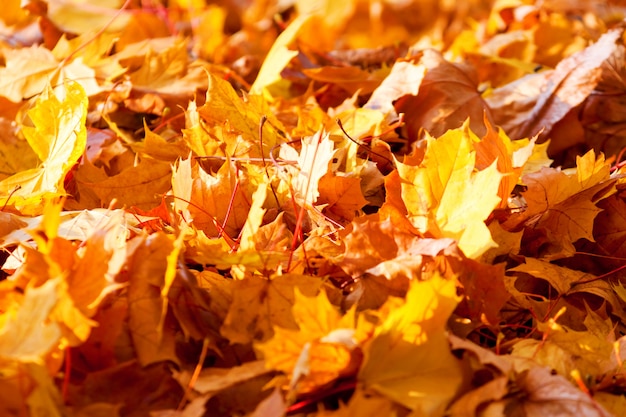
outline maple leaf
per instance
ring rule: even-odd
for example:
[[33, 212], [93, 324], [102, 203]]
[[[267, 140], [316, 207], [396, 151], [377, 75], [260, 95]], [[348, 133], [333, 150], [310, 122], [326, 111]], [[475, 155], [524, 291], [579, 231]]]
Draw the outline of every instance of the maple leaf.
[[87, 160], [83, 160], [78, 167], [74, 177], [76, 184], [77, 191], [75, 208], [95, 208], [109, 205], [114, 199], [121, 205], [138, 207], [144, 209], [150, 209], [159, 203], [162, 195], [170, 189], [172, 178], [172, 170], [169, 163], [145, 158], [140, 160], [136, 166], [130, 166], [120, 172], [110, 176], [105, 169], [96, 167]]
[[552, 168], [543, 168], [537, 172], [526, 175], [522, 178], [528, 188], [522, 194], [527, 205], [521, 212], [512, 214], [503, 224], [506, 229], [513, 230], [523, 225], [531, 228], [548, 230], [552, 235], [553, 242], [558, 244], [562, 249], [557, 248], [551, 256], [557, 257], [574, 252], [573, 243], [580, 239], [594, 240], [592, 232], [594, 219], [602, 210], [595, 204], [613, 193], [615, 180], [609, 178], [609, 169], [602, 155], [596, 162], [595, 152], [591, 151], [584, 156], [578, 158], [578, 167], [575, 175], [570, 175], [560, 170]]
[[258, 95], [263, 94], [267, 91], [270, 95], [274, 84], [282, 80], [280, 73], [299, 52], [288, 49], [295, 40], [303, 25], [312, 19], [310, 15], [301, 15], [291, 22], [285, 31], [276, 39], [267, 55], [254, 83], [250, 89], [250, 93]]
[[263, 355], [267, 367], [285, 372], [290, 378], [290, 389], [305, 393], [319, 388], [340, 377], [355, 372], [352, 363], [352, 350], [356, 345], [354, 338], [354, 312], [352, 311], [343, 316], [329, 302], [325, 292], [321, 291], [316, 297], [308, 298], [296, 290], [294, 295], [293, 314], [299, 330], [292, 330], [275, 327], [273, 338], [263, 343], [255, 343], [255, 349]]
[[224, 233], [229, 236], [237, 236], [246, 222], [250, 208], [251, 194], [251, 185], [245, 182], [245, 171], [239, 170], [233, 162], [225, 161], [214, 175], [204, 171], [194, 159], [190, 158], [179, 161], [172, 176], [172, 192], [178, 197], [175, 201], [175, 208], [186, 213], [185, 218], [192, 222], [196, 227], [204, 231], [209, 236], [220, 236]]
[[[60, 278], [48, 282], [38, 287], [31, 287], [25, 292], [23, 300], [11, 306], [11, 308], [3, 313], [0, 319], [2, 324], [0, 347], [0, 357], [6, 359], [10, 358], [28, 362], [43, 362], [43, 357], [56, 347], [62, 335], [59, 323], [55, 321], [48, 321], [48, 317], [58, 300], [57, 286], [60, 282]], [[31, 323], [40, 323], [37, 327], [29, 325]]]
[[[76, 83], [78, 79], [89, 96], [97, 93], [101, 90], [94, 78], [95, 71], [83, 63], [81, 58], [76, 58], [67, 63], [58, 61], [51, 51], [41, 46], [34, 46], [27, 48], [14, 50], [12, 49], [4, 51], [6, 66], [0, 69], [0, 94], [12, 101], [16, 102], [36, 96], [44, 92], [47, 85], [62, 86], [66, 83]], [[35, 66], [32, 61], [38, 62]]]
[[1, 194], [0, 204], [9, 204], [32, 214], [39, 212], [42, 199], [66, 194], [62, 184], [66, 175], [85, 150], [86, 138], [85, 124], [87, 109], [87, 98], [80, 84], [73, 83], [66, 86], [64, 98], [60, 99], [50, 89], [39, 98], [36, 105], [27, 114], [35, 126], [23, 126], [22, 131], [29, 144], [41, 162], [41, 166], [21, 171], [0, 181]]
[[[581, 2], [469, 1], [453, 10], [439, 2], [371, 2], [296, 1], [288, 11], [273, 2], [221, 2], [217, 7], [204, 0], [160, 2], [80, 1], [10, 1], [0, 10], [3, 64], [0, 70], [0, 317], [0, 415], [151, 415], [158, 417], [309, 414], [313, 416], [528, 414], [624, 415], [622, 364], [626, 357], [626, 291], [619, 281], [624, 251], [622, 155], [624, 71], [622, 10]], [[549, 168], [553, 159], [565, 167], [581, 149], [594, 151], [578, 157], [574, 168]], [[206, 90], [206, 96], [191, 101], [194, 92]]]
[[475, 162], [475, 153], [472, 146], [472, 136], [467, 122], [462, 128], [450, 131], [436, 139], [429, 136], [424, 159], [416, 166], [398, 162], [397, 167], [400, 180], [400, 193], [410, 221], [422, 233], [430, 233], [437, 237], [448, 237], [456, 239], [459, 243], [459, 248], [470, 258], [479, 256], [495, 244], [492, 240], [488, 229], [484, 222], [492, 211], [499, 203], [498, 190], [502, 176], [498, 171], [495, 162], [482, 171], [474, 172]]
[[[364, 346], [364, 362], [357, 377], [366, 387], [374, 390], [396, 401], [412, 410], [416, 410], [424, 415], [440, 415], [461, 385], [462, 377], [462, 368], [450, 351], [444, 330], [446, 321], [456, 305], [457, 300], [454, 280], [446, 281], [437, 275], [424, 282], [412, 281], [404, 303], [398, 307], [391, 308], [389, 313], [376, 328], [373, 339]], [[386, 303], [396, 303], [392, 300]]]
[[531, 358], [542, 365], [551, 367], [564, 377], [571, 378], [572, 372], [576, 370], [585, 375], [600, 374], [609, 370], [613, 345], [610, 340], [612, 332], [610, 319], [603, 321], [591, 311], [585, 320], [589, 331], [576, 331], [560, 325], [554, 320], [538, 324], [538, 330], [544, 333], [544, 337], [541, 341], [530, 339], [522, 340], [516, 343], [511, 354], [518, 356]]
[[608, 417], [608, 413], [587, 394], [575, 387], [561, 375], [553, 375], [548, 367], [534, 367], [516, 377], [516, 384], [522, 391], [522, 395], [516, 399], [504, 400], [506, 409], [513, 413], [522, 413], [526, 415], [568, 415], [584, 413], [591, 416]]
[[409, 136], [413, 141], [421, 135], [420, 131], [424, 130], [435, 136], [440, 136], [450, 129], [456, 129], [468, 120], [472, 131], [478, 134], [483, 134], [485, 130], [482, 120], [486, 117], [493, 123], [490, 109], [477, 91], [477, 82], [467, 68], [446, 61], [440, 53], [432, 49], [425, 49], [418, 63], [426, 67], [426, 72], [420, 86], [417, 95], [407, 95], [397, 101], [394, 106], [397, 112], [405, 114]]
[[264, 341], [271, 337], [278, 327], [288, 329], [296, 329], [297, 323], [290, 312], [295, 302], [294, 292], [297, 287], [301, 293], [312, 296], [318, 292], [322, 284], [319, 280], [306, 276], [286, 274], [273, 277], [269, 279], [253, 277], [234, 282], [233, 300], [220, 332], [233, 343], [248, 343], [254, 340], [259, 341]]
[[175, 352], [173, 326], [166, 318], [167, 310], [164, 310], [164, 300], [162, 294], [167, 283], [166, 279], [167, 271], [171, 267], [168, 263], [168, 256], [175, 251], [174, 240], [171, 236], [159, 232], [149, 236], [140, 236], [129, 242], [131, 255], [128, 273], [129, 277], [128, 299], [129, 307], [129, 313], [128, 323], [138, 360], [145, 365], [169, 359], [175, 363], [180, 361]]
[[[158, 51], [152, 50], [150, 42], [142, 42], [138, 48], [142, 51], [144, 61], [129, 76], [134, 89], [142, 91], [154, 91], [165, 94], [192, 94], [206, 82], [206, 75], [200, 66], [193, 67], [189, 66], [187, 51], [187, 41], [172, 37], [169, 43], [164, 44], [166, 39], [160, 39], [161, 44]], [[123, 56], [119, 56], [120, 62], [125, 63]], [[129, 45], [124, 51], [130, 50], [133, 46]]]
[[298, 164], [298, 168], [290, 167], [286, 168], [286, 180], [295, 193], [294, 196], [299, 204], [311, 207], [317, 200], [319, 196], [319, 185], [321, 178], [329, 171], [329, 165], [333, 158], [334, 142], [330, 139], [329, 134], [318, 131], [315, 135], [303, 138], [302, 141], [302, 147], [299, 153], [293, 148], [285, 144], [282, 145], [280, 151], [280, 157], [287, 160], [296, 160]]
[[318, 204], [324, 206], [324, 213], [333, 217], [337, 220], [343, 219], [350, 222], [368, 202], [363, 196], [360, 186], [360, 179], [355, 177], [339, 176], [332, 176], [327, 174], [322, 177], [319, 182], [318, 190], [320, 194], [317, 201]]
[[[247, 95], [239, 97], [229, 82], [209, 73], [209, 83], [207, 91], [205, 104], [197, 109], [199, 115], [205, 123], [204, 127], [205, 133], [195, 132], [196, 137], [187, 140], [189, 147], [200, 155], [212, 156], [212, 148], [207, 146], [207, 152], [201, 151], [204, 142], [210, 140], [225, 144], [225, 153], [232, 157], [244, 157], [257, 158], [263, 156], [269, 159], [269, 151], [282, 140], [285, 129], [283, 125], [274, 114], [263, 97], [259, 95]], [[259, 130], [260, 122], [263, 117], [267, 117], [267, 122], [262, 125], [262, 144], [259, 137]], [[200, 124], [198, 119], [192, 119], [193, 111], [189, 117], [195, 123], [187, 128]], [[209, 136], [204, 140], [202, 136]]]
[[495, 122], [502, 127], [513, 137], [528, 137], [541, 132], [541, 137], [547, 137], [556, 123], [562, 119], [572, 109], [584, 101], [597, 85], [600, 79], [602, 65], [615, 53], [624, 30], [622, 27], [613, 29], [602, 35], [600, 39], [585, 49], [560, 61], [556, 68], [539, 74], [531, 74], [496, 90], [486, 99], [494, 115]]

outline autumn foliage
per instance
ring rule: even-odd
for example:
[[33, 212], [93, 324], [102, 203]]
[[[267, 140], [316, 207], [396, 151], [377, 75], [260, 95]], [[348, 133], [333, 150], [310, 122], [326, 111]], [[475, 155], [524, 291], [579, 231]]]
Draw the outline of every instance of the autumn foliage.
[[626, 163], [626, 7], [618, 1], [497, 0], [437, 1], [271, 1], [7, 0], [0, 9], [0, 247], [0, 416], [140, 417], [259, 416], [626, 416]]

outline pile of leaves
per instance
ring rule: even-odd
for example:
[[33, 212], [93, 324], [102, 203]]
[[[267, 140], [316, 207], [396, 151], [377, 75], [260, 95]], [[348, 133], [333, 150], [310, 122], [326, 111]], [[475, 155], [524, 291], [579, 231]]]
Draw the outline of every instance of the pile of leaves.
[[0, 10], [0, 246], [0, 416], [148, 416], [157, 417], [314, 415], [319, 416], [626, 416], [626, 169], [621, 159], [626, 141], [626, 9], [616, 1], [557, 0], [437, 1], [269, 1], [7, 0]]

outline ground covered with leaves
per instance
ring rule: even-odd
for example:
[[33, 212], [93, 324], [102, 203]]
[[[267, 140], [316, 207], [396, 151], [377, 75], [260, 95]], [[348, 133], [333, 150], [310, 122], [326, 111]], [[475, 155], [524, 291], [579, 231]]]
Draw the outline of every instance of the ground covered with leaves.
[[617, 1], [498, 0], [494, 1], [269, 1], [7, 0], [0, 10], [0, 247], [0, 416], [138, 417], [259, 416], [626, 416], [626, 168], [622, 158], [626, 141], [626, 8]]

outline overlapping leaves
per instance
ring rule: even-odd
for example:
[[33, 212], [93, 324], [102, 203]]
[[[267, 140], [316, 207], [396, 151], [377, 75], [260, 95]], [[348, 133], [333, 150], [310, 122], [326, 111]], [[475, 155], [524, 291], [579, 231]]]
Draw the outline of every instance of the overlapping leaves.
[[[473, 1], [453, 12], [439, 2], [381, 2], [364, 9], [359, 2], [294, 2], [286, 10], [277, 2], [211, 4], [179, 0], [160, 5], [114, 2], [10, 2], [0, 14], [7, 35], [2, 47], [0, 137], [0, 244], [3, 250], [0, 297], [0, 415], [200, 416], [205, 415], [535, 415], [625, 415], [623, 362], [626, 357], [623, 268], [626, 226], [620, 142], [623, 132], [624, 24], [614, 19], [626, 13], [616, 5], [612, 13], [583, 2]], [[41, 44], [28, 38], [34, 30]]]

